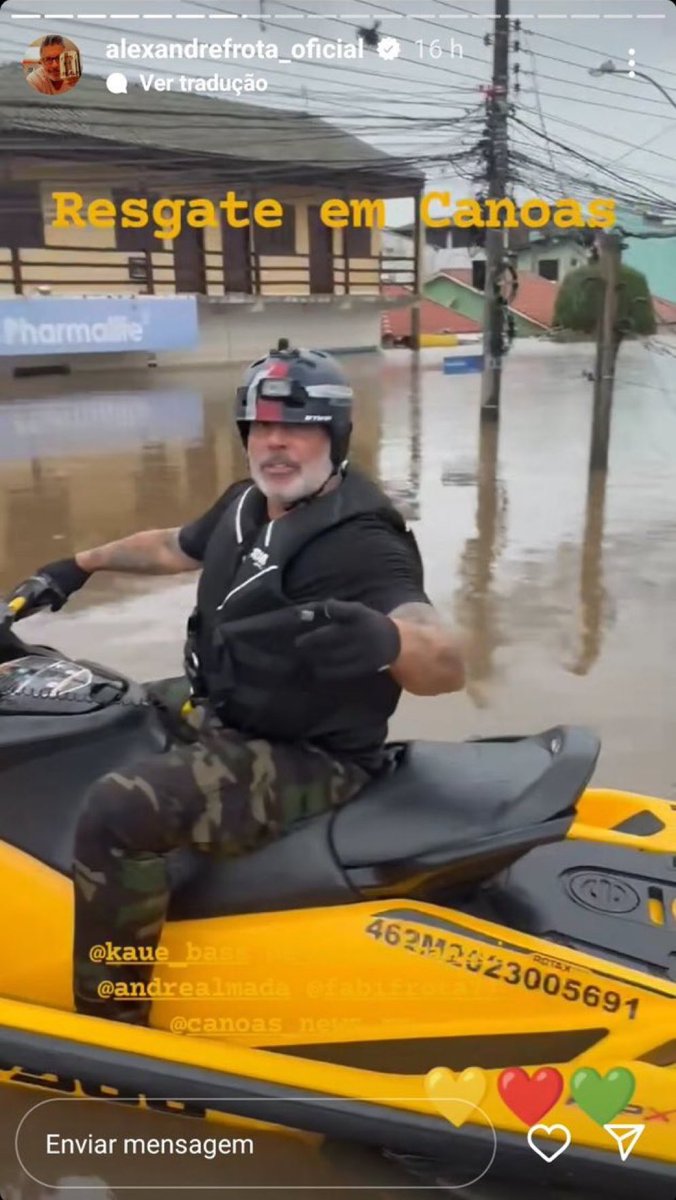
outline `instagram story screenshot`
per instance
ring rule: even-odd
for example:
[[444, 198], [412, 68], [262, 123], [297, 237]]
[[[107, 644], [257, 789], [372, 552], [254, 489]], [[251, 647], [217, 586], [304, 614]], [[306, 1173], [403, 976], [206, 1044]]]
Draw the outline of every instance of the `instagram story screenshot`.
[[159, 1196], [471, 1197], [475, 1200], [676, 1200], [676, 3], [659, 0], [0, 0], [0, 1200], [139, 1200]]

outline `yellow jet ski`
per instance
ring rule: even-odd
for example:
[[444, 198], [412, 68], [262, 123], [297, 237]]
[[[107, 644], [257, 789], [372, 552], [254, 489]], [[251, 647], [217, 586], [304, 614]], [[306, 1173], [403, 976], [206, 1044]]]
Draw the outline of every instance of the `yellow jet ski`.
[[[75, 1014], [71, 998], [72, 885], [69, 877], [75, 824], [85, 790], [96, 777], [141, 755], [165, 752], [170, 739], [166, 717], [145, 688], [95, 663], [71, 660], [17, 638], [9, 609], [0, 627], [0, 881], [5, 919], [0, 926], [0, 1083], [53, 1096], [96, 1097], [193, 1116], [349, 1141], [428, 1163], [490, 1161], [491, 1178], [510, 1177], [623, 1189], [630, 1195], [676, 1196], [676, 888], [676, 804], [658, 798], [588, 787], [600, 747], [594, 733], [564, 726], [529, 736], [451, 743], [416, 741], [390, 746], [390, 766], [353, 804], [300, 823], [282, 839], [241, 860], [217, 861], [186, 850], [171, 856], [174, 901], [155, 965], [150, 1029]], [[634, 1150], [623, 1159], [619, 1126], [641, 1128]], [[114, 967], [129, 951], [110, 942], [97, 951]]]

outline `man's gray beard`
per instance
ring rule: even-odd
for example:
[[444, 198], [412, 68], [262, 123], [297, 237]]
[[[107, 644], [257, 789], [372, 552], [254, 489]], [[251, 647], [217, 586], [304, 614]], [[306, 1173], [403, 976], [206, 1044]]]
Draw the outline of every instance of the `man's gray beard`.
[[265, 478], [263, 473], [250, 462], [249, 464], [251, 477], [258, 488], [266, 497], [284, 504], [294, 503], [320, 490], [328, 480], [332, 472], [332, 464], [329, 454], [321, 465], [301, 468], [299, 476], [284, 489], [279, 489], [274, 482]]

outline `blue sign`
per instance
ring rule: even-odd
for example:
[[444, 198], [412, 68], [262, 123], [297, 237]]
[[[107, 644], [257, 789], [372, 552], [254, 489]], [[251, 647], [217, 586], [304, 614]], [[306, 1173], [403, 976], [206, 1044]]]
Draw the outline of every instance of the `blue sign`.
[[150, 442], [175, 441], [193, 443], [204, 439], [203, 398], [198, 393], [184, 390], [153, 389], [140, 392], [75, 394], [64, 397], [26, 401], [16, 399], [0, 405], [0, 461], [20, 461], [74, 454], [97, 453], [107, 454], [137, 447]]
[[484, 363], [484, 356], [480, 354], [465, 356], [450, 356], [444, 357], [443, 364], [443, 373], [446, 375], [482, 371]]
[[100, 298], [76, 298], [47, 297], [0, 300], [0, 356], [23, 356], [193, 349], [197, 345], [199, 334], [196, 297]]

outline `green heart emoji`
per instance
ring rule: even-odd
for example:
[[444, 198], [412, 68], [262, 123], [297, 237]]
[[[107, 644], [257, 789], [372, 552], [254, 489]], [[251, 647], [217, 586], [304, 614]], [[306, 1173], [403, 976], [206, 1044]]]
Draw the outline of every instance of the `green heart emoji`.
[[589, 1068], [581, 1068], [571, 1078], [571, 1089], [572, 1095], [577, 1104], [589, 1117], [602, 1126], [611, 1122], [629, 1103], [634, 1093], [636, 1085], [635, 1076], [622, 1066], [611, 1070], [602, 1078], [596, 1070]]

